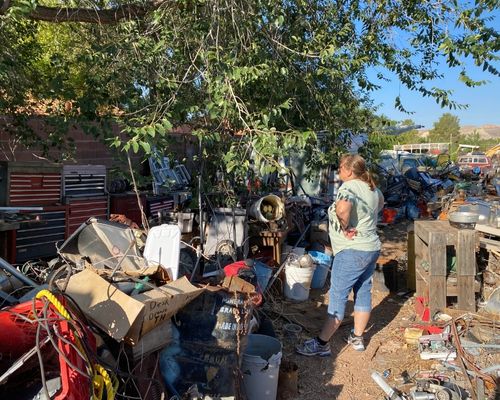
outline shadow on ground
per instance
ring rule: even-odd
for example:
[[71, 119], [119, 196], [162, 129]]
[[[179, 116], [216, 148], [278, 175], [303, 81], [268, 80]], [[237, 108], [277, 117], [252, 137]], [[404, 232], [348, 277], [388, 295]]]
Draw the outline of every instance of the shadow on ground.
[[[298, 376], [299, 394], [294, 398], [299, 400], [317, 398], [337, 399], [349, 387], [348, 382], [339, 382], [337, 377], [346, 374], [341, 369], [349, 367], [338, 361], [340, 356], [345, 352], [356, 352], [346, 343], [345, 339], [353, 325], [353, 300], [349, 300], [347, 305], [346, 316], [340, 328], [331, 339], [332, 357], [308, 357], [295, 354], [295, 346], [297, 342], [318, 335], [327, 316], [328, 286], [321, 290], [311, 290], [309, 300], [300, 303], [284, 300], [280, 304], [280, 311], [274, 315], [273, 321], [278, 338], [282, 339], [283, 347], [283, 360], [295, 362], [298, 367]], [[373, 302], [374, 306], [368, 329], [365, 334], [366, 350], [362, 356], [371, 360], [376, 354], [381, 342], [375, 339], [375, 335], [392, 321], [402, 307], [392, 294], [373, 291]], [[289, 338], [282, 327], [288, 322], [296, 323], [302, 326], [302, 332], [299, 338]]]

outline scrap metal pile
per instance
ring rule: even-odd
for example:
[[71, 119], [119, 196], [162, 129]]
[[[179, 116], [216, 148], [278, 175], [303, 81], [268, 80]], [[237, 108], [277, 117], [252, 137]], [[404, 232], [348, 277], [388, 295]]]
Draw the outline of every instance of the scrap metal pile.
[[[409, 347], [416, 348], [422, 360], [435, 360], [430, 370], [405, 371], [399, 376], [391, 377], [389, 369], [382, 374], [375, 372], [371, 376], [390, 399], [403, 399], [414, 400], [427, 399], [464, 400], [471, 399], [475, 400], [496, 398], [500, 369], [500, 351], [498, 319], [500, 314], [498, 295], [489, 302], [480, 314], [472, 313], [461, 315], [455, 318], [445, 314], [440, 314], [432, 324], [424, 326], [415, 323], [415, 327], [406, 328], [404, 336]], [[395, 382], [395, 385], [390, 385], [387, 378]]]
[[[124, 225], [92, 218], [82, 225], [59, 249], [59, 257], [44, 266], [35, 263], [24, 267], [30, 278], [3, 260], [0, 278], [3, 297], [0, 315], [0, 388], [2, 398], [17, 399], [41, 398], [50, 399], [90, 399], [137, 398], [147, 399], [180, 398], [193, 391], [207, 398], [234, 397], [241, 391], [242, 377], [238, 372], [255, 307], [262, 299], [252, 282], [257, 283], [253, 268], [246, 272], [247, 280], [228, 273], [214, 284], [194, 285], [185, 276], [179, 277], [178, 261], [180, 232], [177, 225], [163, 225], [151, 230], [147, 236], [143, 232]], [[259, 325], [253, 317], [254, 331]], [[161, 265], [155, 259], [166, 263]]]
[[497, 194], [495, 185], [498, 167], [494, 166], [490, 168], [476, 169], [473, 173], [471, 169], [452, 162], [448, 155], [441, 155], [436, 158], [431, 158], [424, 155], [412, 154], [400, 154], [396, 157], [382, 153], [379, 161], [375, 166], [379, 181], [380, 188], [384, 195], [386, 203], [386, 210], [381, 221], [388, 224], [401, 219], [413, 220], [424, 217], [432, 217], [437, 218], [442, 210], [446, 212], [450, 202], [457, 198], [460, 191], [465, 191], [472, 197], [483, 197], [489, 193]]

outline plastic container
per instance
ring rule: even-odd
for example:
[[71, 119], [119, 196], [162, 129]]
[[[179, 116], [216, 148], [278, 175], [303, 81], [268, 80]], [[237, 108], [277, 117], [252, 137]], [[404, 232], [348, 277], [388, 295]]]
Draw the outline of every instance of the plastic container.
[[172, 280], [177, 280], [179, 273], [180, 240], [181, 232], [177, 225], [172, 225], [162, 224], [162, 225], [152, 227], [149, 232], [146, 241], [143, 255], [146, 260], [158, 263], [167, 271]]
[[292, 323], [288, 323], [283, 326], [285, 337], [289, 340], [293, 342], [295, 342], [299, 340], [301, 332], [302, 332], [302, 328], [300, 325]]
[[279, 372], [282, 355], [282, 346], [280, 341], [273, 337], [264, 335], [254, 334], [248, 335], [248, 343], [243, 355], [242, 368], [244, 388], [248, 400], [275, 400], [277, 395]]
[[308, 299], [312, 280], [315, 269], [314, 265], [310, 268], [302, 268], [296, 264], [288, 264], [285, 268], [285, 275], [284, 294], [286, 298], [298, 301], [304, 301]]
[[[29, 321], [34, 320], [33, 309], [33, 301], [27, 301], [23, 303], [18, 304], [0, 311], [0, 360], [15, 360], [36, 345], [36, 338], [37, 324]], [[37, 299], [35, 303], [38, 317], [42, 318], [43, 315], [41, 311], [43, 307], [43, 302]], [[46, 337], [46, 332], [43, 328], [41, 331], [41, 340]], [[53, 318], [56, 317], [49, 309], [49, 316]], [[53, 321], [48, 324], [52, 325]]]
[[262, 293], [263, 292], [264, 292], [267, 287], [268, 284], [273, 272], [272, 268], [265, 264], [259, 261], [255, 261], [254, 264], [254, 269], [257, 279], [257, 283]]
[[292, 262], [298, 260], [301, 256], [305, 254], [305, 248], [303, 247], [294, 247], [289, 245], [285, 245], [282, 249], [281, 257], [281, 261], [282, 263], [286, 261], [288, 262]]
[[311, 289], [320, 289], [324, 287], [328, 273], [331, 267], [333, 258], [325, 253], [314, 251], [310, 251], [308, 254], [312, 257], [315, 267], [315, 269], [311, 283]]

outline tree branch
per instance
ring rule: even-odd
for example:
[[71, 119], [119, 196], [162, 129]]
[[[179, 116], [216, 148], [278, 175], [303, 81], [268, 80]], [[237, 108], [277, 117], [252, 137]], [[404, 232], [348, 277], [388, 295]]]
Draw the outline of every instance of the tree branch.
[[0, 15], [1, 15], [5, 14], [7, 10], [8, 10], [11, 5], [11, 0], [3, 0], [0, 7]]
[[[87, 23], [114, 24], [124, 20], [128, 20], [142, 17], [148, 12], [158, 8], [167, 2], [167, 0], [156, 0], [143, 4], [127, 4], [111, 9], [105, 9], [101, 10], [97, 9], [81, 8], [62, 8], [42, 6], [37, 6], [28, 16], [29, 18], [42, 21], [58, 23], [63, 22], [80, 22]], [[13, 4], [11, 0], [0, 0], [0, 15], [4, 15]]]

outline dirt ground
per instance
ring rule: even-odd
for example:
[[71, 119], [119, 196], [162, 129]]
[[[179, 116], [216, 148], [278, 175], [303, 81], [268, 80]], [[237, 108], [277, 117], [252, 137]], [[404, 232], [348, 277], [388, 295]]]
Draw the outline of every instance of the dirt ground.
[[[410, 375], [416, 371], [417, 364], [419, 369], [431, 366], [430, 362], [420, 360], [417, 350], [407, 346], [403, 336], [404, 330], [414, 319], [412, 293], [403, 295], [405, 287], [405, 272], [400, 272], [396, 292], [390, 293], [384, 290], [373, 290], [373, 310], [371, 320], [365, 338], [366, 350], [358, 353], [345, 343], [344, 338], [352, 327], [352, 316], [346, 318], [343, 324], [330, 341], [333, 353], [331, 357], [306, 357], [295, 354], [294, 349], [297, 339], [289, 338], [282, 329], [287, 319], [292, 322], [297, 322], [304, 327], [299, 340], [318, 335], [326, 315], [327, 287], [322, 290], [312, 290], [308, 301], [302, 303], [276, 302], [272, 308], [277, 311], [273, 318], [275, 328], [284, 343], [283, 362], [294, 362], [298, 367], [298, 394], [295, 398], [299, 400], [324, 399], [354, 400], [359, 399], [384, 399], [383, 392], [370, 376], [373, 371], [388, 373], [388, 382], [393, 385], [397, 384], [393, 380], [400, 376], [403, 371], [407, 371]], [[394, 259], [404, 263], [406, 256], [407, 223], [402, 223], [384, 227], [379, 231], [383, 244], [382, 257], [389, 260]], [[293, 398], [290, 393], [282, 393], [282, 399]], [[347, 315], [352, 312], [352, 301], [349, 301]]]

